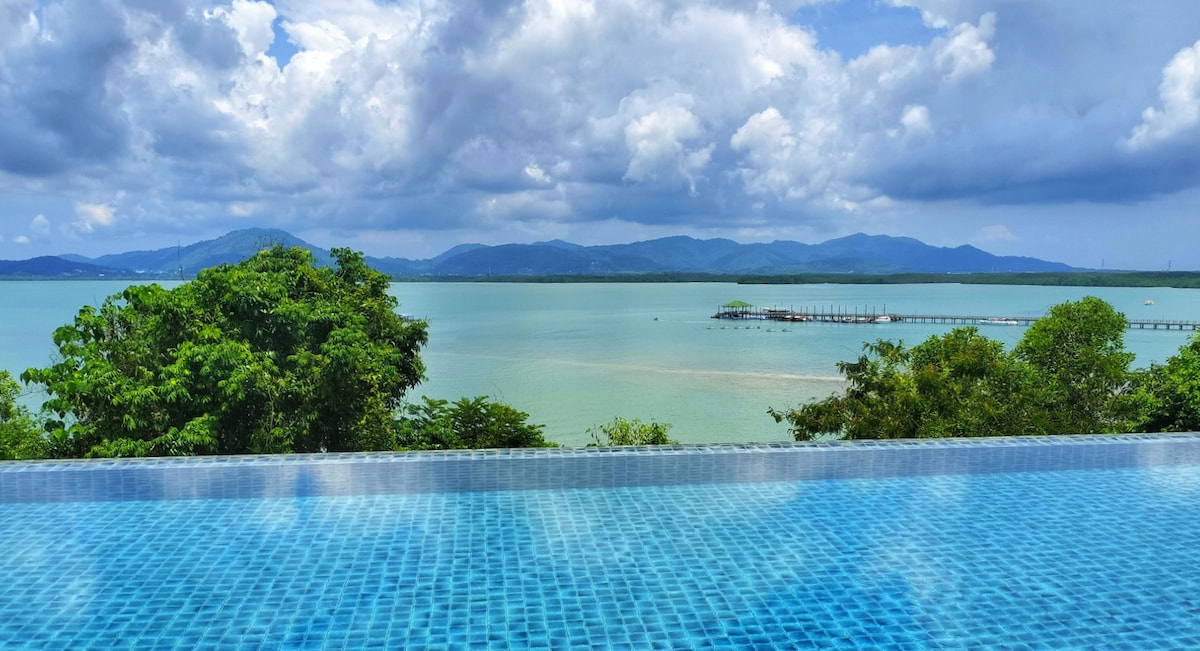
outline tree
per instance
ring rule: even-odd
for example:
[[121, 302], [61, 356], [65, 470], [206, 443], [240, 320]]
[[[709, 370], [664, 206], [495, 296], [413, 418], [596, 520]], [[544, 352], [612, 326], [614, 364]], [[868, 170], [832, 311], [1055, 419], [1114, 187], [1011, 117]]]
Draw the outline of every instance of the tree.
[[1112, 432], [1127, 428], [1125, 398], [1131, 377], [1128, 369], [1135, 355], [1124, 350], [1124, 336], [1127, 326], [1125, 316], [1097, 297], [1086, 297], [1078, 301], [1062, 303], [1051, 308], [1047, 316], [1034, 322], [1014, 350], [1017, 357], [1032, 366], [1044, 390], [1040, 396], [1046, 433], [1059, 434]]
[[1127, 395], [1131, 376], [1128, 367], [1134, 355], [1123, 350], [1125, 318], [1104, 301], [1092, 297], [1055, 306], [1046, 317], [1035, 321], [1012, 352], [1006, 352], [1000, 343], [981, 336], [975, 327], [958, 328], [945, 335], [934, 336], [914, 348], [882, 340], [864, 346], [865, 352], [857, 361], [837, 364], [849, 385], [843, 393], [793, 409], [768, 411], [779, 422], [787, 420], [797, 441], [818, 438], [890, 438], [1117, 432], [1128, 427], [1133, 403]]
[[940, 336], [933, 336], [914, 348], [883, 340], [864, 345], [864, 353], [856, 362], [841, 362], [837, 365], [849, 385], [843, 394], [788, 410], [769, 410], [778, 423], [786, 419], [797, 441], [831, 437], [853, 439], [964, 436], [984, 436], [1031, 432], [1036, 429], [1036, 419], [1024, 398], [1033, 390], [1031, 374], [1000, 343], [984, 337], [973, 327], [963, 327]]
[[100, 308], [84, 307], [72, 323], [53, 333], [62, 360], [47, 368], [26, 370], [21, 379], [44, 384], [51, 398], [44, 405], [58, 417], [49, 423], [51, 451], [59, 456], [121, 456], [345, 451], [371, 448], [394, 439], [394, 414], [407, 392], [423, 378], [423, 365], [417, 351], [428, 340], [424, 322], [407, 322], [395, 313], [397, 301], [388, 294], [389, 278], [367, 267], [360, 253], [334, 248], [335, 266], [317, 268], [308, 250], [274, 247], [238, 264], [205, 269], [194, 280], [169, 291], [157, 285], [134, 286], [106, 300]]
[[393, 445], [396, 449], [435, 450], [492, 448], [555, 447], [554, 443], [544, 440], [543, 426], [527, 423], [528, 414], [505, 404], [492, 402], [484, 397], [462, 398], [455, 402], [424, 397], [421, 403], [405, 405], [402, 418], [397, 422], [397, 434]]
[[670, 439], [668, 435], [671, 425], [667, 423], [658, 423], [654, 421], [645, 424], [638, 419], [627, 420], [621, 417], [617, 417], [608, 423], [588, 429], [588, 433], [594, 442], [588, 446], [670, 445], [676, 445], [678, 441]]
[[1164, 365], [1156, 365], [1136, 375], [1131, 400], [1135, 406], [1136, 413], [1134, 430], [1144, 432], [1179, 431], [1200, 431], [1200, 334], [1196, 334]]
[[0, 371], [0, 460], [27, 459], [36, 459], [45, 455], [45, 441], [33, 419], [25, 408], [15, 402], [20, 393], [20, 385], [5, 371]]

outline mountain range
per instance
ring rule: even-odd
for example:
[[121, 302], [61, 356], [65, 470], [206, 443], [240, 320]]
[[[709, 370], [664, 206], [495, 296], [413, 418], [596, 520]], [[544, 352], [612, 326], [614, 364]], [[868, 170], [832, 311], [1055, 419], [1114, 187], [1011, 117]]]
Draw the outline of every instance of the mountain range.
[[[1072, 271], [1068, 265], [1026, 257], [996, 256], [971, 246], [933, 247], [913, 238], [858, 234], [814, 244], [785, 241], [743, 244], [726, 239], [698, 239], [680, 236], [616, 245], [584, 246], [559, 240], [492, 246], [477, 244], [460, 244], [433, 258], [422, 260], [391, 257], [366, 257], [371, 266], [396, 278], [420, 278], [576, 275], [603, 276], [663, 273], [754, 275], [818, 273], [887, 274], [908, 273], [1008, 273]], [[330, 262], [329, 251], [312, 245], [282, 230], [253, 228], [234, 231], [219, 238], [178, 247], [113, 254], [92, 258], [76, 255], [49, 256], [20, 261], [0, 261], [0, 277], [116, 277], [189, 278], [205, 267], [241, 261], [262, 249], [276, 244], [309, 248], [321, 264]]]

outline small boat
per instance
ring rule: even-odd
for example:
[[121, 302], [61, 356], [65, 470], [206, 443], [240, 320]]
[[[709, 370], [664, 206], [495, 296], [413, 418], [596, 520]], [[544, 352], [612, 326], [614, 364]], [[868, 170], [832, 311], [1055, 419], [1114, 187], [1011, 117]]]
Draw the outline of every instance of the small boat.
[[1144, 305], [1149, 306], [1153, 305], [1155, 301], [1148, 299], [1144, 301]]
[[979, 320], [979, 325], [996, 325], [1015, 326], [1020, 325], [1018, 320], [994, 317], [996, 318], [987, 318]]
[[874, 323], [892, 323], [892, 318], [888, 315], [882, 315], [874, 318]]

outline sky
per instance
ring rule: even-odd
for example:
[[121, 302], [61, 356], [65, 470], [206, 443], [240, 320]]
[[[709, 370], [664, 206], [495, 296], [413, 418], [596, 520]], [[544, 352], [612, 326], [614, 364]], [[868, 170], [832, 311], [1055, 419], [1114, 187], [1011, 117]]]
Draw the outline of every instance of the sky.
[[0, 259], [72, 253], [90, 255], [186, 244], [244, 227], [280, 227], [321, 246], [351, 246], [370, 254], [427, 259], [460, 242], [495, 244], [563, 239], [581, 244], [619, 243], [675, 235], [754, 242], [782, 239], [814, 243], [857, 232], [914, 237], [938, 246], [969, 244], [1000, 255], [1028, 255], [1090, 268], [1200, 269], [1200, 2], [1193, 0], [594, 0], [232, 0], [0, 0]]

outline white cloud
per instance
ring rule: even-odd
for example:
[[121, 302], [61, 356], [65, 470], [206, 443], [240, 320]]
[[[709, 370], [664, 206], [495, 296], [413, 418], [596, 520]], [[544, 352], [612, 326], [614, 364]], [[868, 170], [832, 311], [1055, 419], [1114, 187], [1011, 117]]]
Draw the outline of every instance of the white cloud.
[[1141, 124], [1134, 128], [1132, 133], [1125, 143], [1129, 149], [1142, 149], [1157, 143], [1171, 140], [1180, 134], [1194, 129], [1200, 121], [1200, 40], [1193, 45], [1178, 52], [1163, 70], [1159, 94], [1163, 107], [1160, 111], [1150, 106], [1143, 111]]
[[791, 175], [785, 171], [797, 146], [797, 141], [789, 121], [774, 107], [770, 107], [750, 117], [731, 137], [730, 144], [733, 150], [743, 154], [744, 167], [740, 171], [747, 191], [752, 194], [773, 194], [781, 196], [787, 193], [792, 183]]
[[914, 135], [928, 133], [932, 131], [932, 126], [929, 109], [925, 106], [921, 105], [910, 105], [905, 107], [900, 120], [907, 134]]
[[109, 227], [115, 223], [115, 210], [110, 204], [78, 202], [74, 205], [77, 218], [70, 226], [80, 234], [92, 233], [98, 227]]
[[713, 149], [712, 145], [689, 149], [683, 143], [697, 139], [704, 134], [697, 117], [686, 108], [676, 105], [669, 105], [640, 116], [627, 124], [624, 130], [626, 146], [631, 154], [624, 178], [636, 182], [657, 182], [680, 178], [688, 182], [691, 191], [695, 191], [695, 177], [708, 163]]
[[276, 10], [271, 3], [251, 0], [234, 0], [229, 8], [217, 7], [208, 14], [209, 17], [221, 19], [227, 23], [235, 32], [246, 56], [251, 57], [265, 53], [274, 39], [272, 24], [277, 16]]
[[38, 214], [30, 221], [29, 229], [33, 232], [39, 235], [48, 235], [50, 231], [50, 222], [44, 215]]
[[1017, 241], [1018, 239], [1010, 230], [1006, 225], [989, 225], [981, 228], [975, 239], [982, 242], [990, 242]]
[[21, 235], [13, 238], [13, 242], [17, 244], [28, 244], [30, 240], [27, 236]]
[[540, 183], [549, 183], [551, 180], [544, 171], [535, 163], [531, 163], [523, 169], [526, 176], [527, 176], [531, 179]]
[[989, 48], [989, 42], [995, 35], [996, 14], [989, 12], [980, 18], [978, 25], [963, 23], [954, 28], [941, 45], [935, 57], [935, 61], [940, 68], [945, 71], [945, 78], [949, 81], [954, 82], [986, 72], [995, 61], [995, 53]]
[[234, 202], [229, 207], [229, 213], [236, 217], [248, 217], [252, 216], [258, 211], [258, 207], [252, 203], [244, 202]]
[[[1083, 13], [1069, 3], [1014, 3], [1007, 0], [883, 0], [882, 4], [915, 8], [933, 31], [917, 38], [884, 38], [851, 61], [825, 48], [797, 8], [820, 1], [672, 0], [375, 1], [146, 0], [8, 0], [0, 21], [0, 189], [45, 200], [13, 214], [57, 214], [63, 201], [89, 207], [55, 220], [54, 228], [112, 238], [171, 226], [214, 232], [263, 218], [296, 230], [515, 233], [538, 220], [575, 225], [624, 218], [655, 234], [688, 227], [819, 234], [864, 224], [903, 229], [878, 217], [892, 206], [1058, 202], [1136, 201], [1197, 186], [1187, 147], [1152, 147], [1160, 143], [1185, 143], [1200, 122], [1198, 80], [1200, 2], [1142, 6], [1099, 0]], [[274, 20], [298, 51], [281, 69], [264, 55], [275, 39]], [[96, 202], [109, 189], [129, 192], [119, 201]], [[965, 238], [994, 221], [961, 227]], [[861, 1], [862, 9], [907, 13]]]

